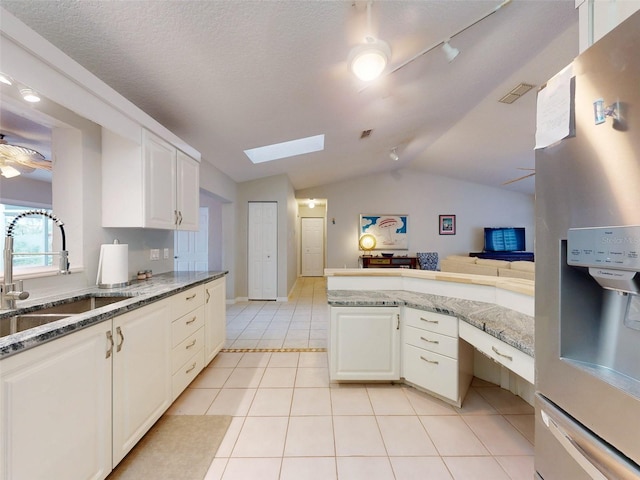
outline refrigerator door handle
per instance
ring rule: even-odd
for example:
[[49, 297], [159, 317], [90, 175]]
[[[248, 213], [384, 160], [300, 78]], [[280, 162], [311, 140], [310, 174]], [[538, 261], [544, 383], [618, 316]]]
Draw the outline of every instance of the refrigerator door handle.
[[639, 478], [640, 470], [637, 466], [572, 419], [552, 404], [538, 396], [539, 400], [544, 404], [541, 409], [541, 416], [544, 424], [567, 452], [593, 480], [619, 479], [630, 480]]

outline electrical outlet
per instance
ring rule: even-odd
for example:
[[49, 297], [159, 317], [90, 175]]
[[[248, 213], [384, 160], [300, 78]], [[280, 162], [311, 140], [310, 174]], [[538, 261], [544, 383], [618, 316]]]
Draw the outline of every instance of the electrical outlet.
[[160, 252], [159, 249], [150, 249], [150, 260], [155, 261], [159, 260], [160, 256]]
[[169, 259], [169, 248], [164, 248], [163, 255], [164, 260]]

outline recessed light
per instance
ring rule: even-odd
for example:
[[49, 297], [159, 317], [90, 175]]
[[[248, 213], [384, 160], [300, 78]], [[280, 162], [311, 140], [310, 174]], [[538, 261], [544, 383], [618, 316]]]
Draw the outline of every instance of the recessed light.
[[36, 103], [40, 101], [41, 99], [39, 95], [33, 90], [29, 88], [22, 88], [21, 87], [20, 92], [24, 100], [30, 103]]
[[11, 86], [13, 83], [13, 81], [10, 76], [0, 72], [0, 83], [2, 83]]
[[244, 152], [254, 164], [266, 162], [290, 157], [324, 150], [324, 134], [318, 135], [265, 146], [252, 149], [244, 150]]

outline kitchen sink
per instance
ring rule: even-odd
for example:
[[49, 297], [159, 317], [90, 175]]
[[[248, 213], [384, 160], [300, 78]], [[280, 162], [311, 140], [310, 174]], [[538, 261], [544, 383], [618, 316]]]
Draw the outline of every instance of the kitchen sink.
[[71, 316], [66, 314], [40, 313], [29, 313], [27, 314], [17, 315], [0, 319], [0, 337], [2, 337], [37, 327]]
[[127, 300], [132, 297], [124, 296], [90, 296], [84, 298], [73, 300], [50, 307], [37, 310], [35, 313], [40, 314], [79, 314], [108, 305], [122, 301]]
[[124, 301], [130, 299], [132, 296], [110, 296], [90, 295], [83, 298], [66, 301], [62, 300], [59, 304], [49, 307], [42, 308], [26, 313], [19, 313], [16, 315], [0, 318], [0, 337], [20, 332], [47, 324], [61, 319], [80, 314], [102, 307]]

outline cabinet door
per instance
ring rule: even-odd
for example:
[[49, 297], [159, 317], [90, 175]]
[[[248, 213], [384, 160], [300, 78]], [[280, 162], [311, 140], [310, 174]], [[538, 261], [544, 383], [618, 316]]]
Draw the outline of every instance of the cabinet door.
[[111, 357], [107, 358], [110, 347], [111, 321], [106, 321], [0, 361], [0, 480], [16, 479], [43, 480], [58, 479], [105, 479], [111, 470]]
[[176, 157], [177, 151], [172, 145], [149, 132], [144, 130], [143, 139], [143, 148], [144, 212], [145, 228], [174, 229], [176, 224]]
[[208, 364], [223, 347], [226, 339], [226, 299], [225, 276], [205, 284], [205, 363]]
[[198, 231], [199, 215], [199, 163], [195, 160], [178, 150], [177, 154], [176, 175], [176, 209], [178, 212], [178, 221], [177, 226], [178, 230]]
[[331, 307], [329, 355], [331, 380], [396, 380], [400, 379], [399, 364], [399, 307]]
[[115, 318], [113, 332], [115, 344], [113, 362], [113, 466], [117, 465], [126, 454], [166, 410], [171, 402], [171, 336], [170, 305], [169, 300], [164, 300]]

